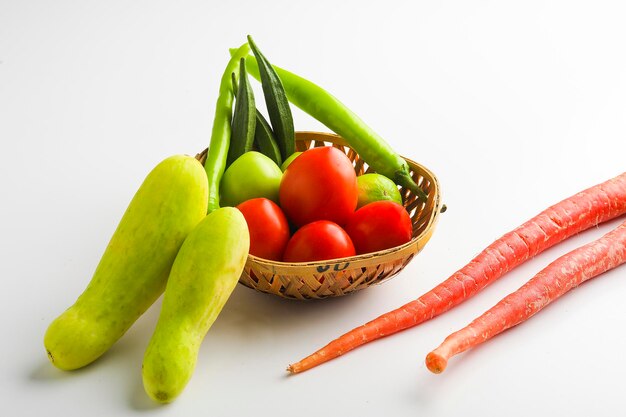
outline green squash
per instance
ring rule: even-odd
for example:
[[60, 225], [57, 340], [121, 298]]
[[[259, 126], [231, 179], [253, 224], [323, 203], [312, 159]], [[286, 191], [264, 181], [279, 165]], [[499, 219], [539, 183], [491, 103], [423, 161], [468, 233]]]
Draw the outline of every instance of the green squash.
[[111, 347], [163, 292], [172, 264], [186, 236], [206, 216], [208, 199], [207, 177], [202, 165], [194, 157], [178, 155], [164, 160], [151, 171], [137, 192], [123, 216], [104, 253], [88, 286], [73, 305], [51, 323], [44, 337], [44, 344], [51, 362], [60, 369], [69, 370], [80, 368], [94, 361]]
[[220, 312], [237, 284], [247, 258], [249, 247], [249, 233], [245, 219], [239, 210], [229, 207], [214, 210], [190, 233], [180, 250], [172, 268], [164, 295], [160, 316], [154, 333], [145, 354], [143, 364], [143, 379], [144, 387], [149, 396], [159, 402], [168, 403], [181, 393], [193, 374], [201, 342]]

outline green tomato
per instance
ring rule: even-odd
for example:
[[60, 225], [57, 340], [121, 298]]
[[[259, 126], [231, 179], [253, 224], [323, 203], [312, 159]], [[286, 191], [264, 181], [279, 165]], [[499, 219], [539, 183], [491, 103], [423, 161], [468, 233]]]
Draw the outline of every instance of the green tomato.
[[282, 164], [281, 166], [281, 170], [284, 172], [291, 163], [294, 160], [301, 154], [303, 153], [301, 152], [295, 152], [287, 158]]
[[282, 176], [282, 172], [272, 159], [256, 151], [251, 151], [245, 153], [233, 162], [224, 173], [220, 184], [221, 202], [221, 206], [235, 206], [249, 199], [263, 197], [278, 203], [279, 199], [279, 189]]

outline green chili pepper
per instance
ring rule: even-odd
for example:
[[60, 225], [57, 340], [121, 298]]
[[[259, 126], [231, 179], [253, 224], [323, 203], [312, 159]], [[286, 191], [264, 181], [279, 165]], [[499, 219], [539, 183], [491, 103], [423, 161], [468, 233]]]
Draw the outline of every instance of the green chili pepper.
[[[232, 131], [226, 166], [230, 166], [238, 157], [251, 150], [255, 135], [256, 115], [256, 109], [254, 95], [251, 87], [248, 81], [245, 66], [245, 59], [241, 57], [240, 66], [239, 85], [237, 89], [236, 100], [232, 123]], [[234, 77], [232, 81], [236, 82]]]
[[248, 35], [248, 42], [256, 58], [255, 67], [259, 76], [257, 79], [261, 81], [268, 112], [270, 120], [280, 148], [283, 159], [287, 159], [295, 150], [295, 137], [293, 119], [288, 101], [281, 80], [270, 63], [257, 47], [252, 38]]
[[232, 108], [234, 96], [231, 85], [231, 74], [238, 69], [240, 59], [248, 54], [250, 50], [249, 45], [246, 43], [234, 52], [222, 76], [216, 106], [208, 154], [205, 163], [205, 170], [207, 174], [209, 187], [208, 210], [209, 213], [218, 208], [219, 208], [219, 185], [225, 169], [231, 135]]
[[[254, 132], [254, 142], [262, 153], [270, 158], [280, 167], [282, 163], [282, 159], [280, 150], [273, 132], [269, 124], [260, 111], [256, 108], [256, 124]], [[233, 72], [232, 79], [233, 91], [238, 91], [238, 83], [235, 75]]]
[[[385, 175], [396, 183], [408, 188], [415, 192], [419, 199], [425, 202], [427, 197], [423, 190], [416, 184], [410, 175], [408, 165], [405, 160], [396, 153], [382, 137], [375, 132], [361, 119], [341, 102], [327, 91], [313, 83], [297, 75], [275, 66], [273, 67], [280, 78], [289, 101], [325, 125], [334, 132], [343, 137], [346, 141], [364, 160], [373, 169], [378, 173]], [[258, 80], [261, 79], [254, 57], [248, 56], [246, 60], [248, 72]]]

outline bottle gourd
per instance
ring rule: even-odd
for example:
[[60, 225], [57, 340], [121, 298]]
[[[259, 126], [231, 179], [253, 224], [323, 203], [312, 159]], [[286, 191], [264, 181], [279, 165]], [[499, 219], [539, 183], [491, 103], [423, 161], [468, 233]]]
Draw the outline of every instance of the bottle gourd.
[[164, 160], [151, 171], [133, 198], [111, 239], [87, 287], [74, 304], [51, 323], [44, 337], [44, 344], [51, 362], [60, 369], [69, 370], [80, 368], [94, 361], [110, 348], [163, 292], [172, 264], [186, 236], [206, 216], [208, 199], [207, 177], [202, 165], [194, 157], [178, 155]]
[[170, 402], [180, 394], [190, 379], [194, 371], [201, 342], [236, 286], [245, 264], [249, 249], [249, 232], [245, 218], [237, 208], [225, 207], [216, 210], [205, 217], [189, 235], [183, 244], [174, 262], [166, 287], [159, 319], [145, 354], [143, 364], [143, 383], [147, 394], [156, 401], [165, 403]]

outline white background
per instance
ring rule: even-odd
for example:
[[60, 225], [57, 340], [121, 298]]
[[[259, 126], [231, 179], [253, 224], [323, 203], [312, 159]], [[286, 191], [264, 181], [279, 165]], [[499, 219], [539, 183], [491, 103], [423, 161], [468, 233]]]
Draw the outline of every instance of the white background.
[[[287, 378], [284, 367], [346, 331], [419, 296], [462, 266], [491, 241], [555, 202], [626, 170], [626, 11], [623, 2], [491, 1], [384, 2], [196, 1], [0, 1], [0, 190], [0, 275], [1, 279], [0, 412], [4, 415], [124, 416], [145, 413], [158, 415], [277, 416], [359, 415], [427, 416], [618, 415], [623, 409], [623, 376], [626, 371], [626, 302], [626, 267], [616, 269], [568, 294], [526, 323], [451, 361], [445, 374], [433, 375], [424, 367], [424, 356], [451, 332], [462, 327], [560, 255], [605, 233], [624, 218], [584, 233], [533, 259], [452, 311], [418, 327], [368, 345], [302, 375]], [[438, 175], [448, 208], [428, 246], [401, 274], [387, 283], [352, 296], [318, 302], [289, 302], [239, 286], [202, 345], [196, 374], [181, 397], [166, 408], [151, 403], [141, 387], [141, 360], [159, 311], [157, 302], [102, 359], [82, 370], [66, 374], [48, 363], [42, 343], [45, 328], [83, 291], [124, 209], [151, 167], [175, 152], [193, 154], [207, 146], [219, 78], [228, 58], [228, 48], [240, 45], [249, 32], [272, 61], [328, 88], [387, 139], [398, 152], [426, 165]], [[295, 112], [297, 130], [327, 130], [304, 114]]]

